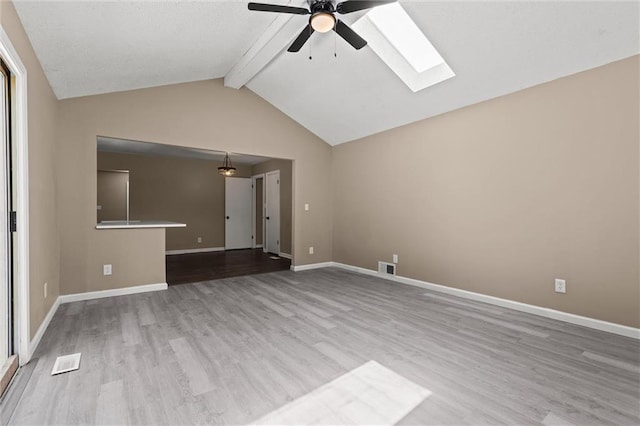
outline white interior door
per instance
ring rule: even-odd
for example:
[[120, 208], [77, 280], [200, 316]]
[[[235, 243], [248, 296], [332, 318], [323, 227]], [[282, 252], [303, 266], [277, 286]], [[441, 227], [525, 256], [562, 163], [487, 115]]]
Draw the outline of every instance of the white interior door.
[[225, 178], [225, 250], [234, 249], [251, 248], [252, 244], [251, 236], [252, 234], [252, 182], [251, 178]]
[[266, 174], [265, 214], [266, 240], [264, 246], [269, 253], [280, 254], [280, 172], [277, 170]]

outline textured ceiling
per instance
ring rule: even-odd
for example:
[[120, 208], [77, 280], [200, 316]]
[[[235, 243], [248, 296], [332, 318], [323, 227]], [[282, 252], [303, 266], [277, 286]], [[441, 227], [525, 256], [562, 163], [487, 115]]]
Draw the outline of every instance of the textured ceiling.
[[57, 1], [14, 0], [17, 11], [55, 94], [59, 99], [184, 82], [224, 77], [227, 72], [263, 32], [275, 17], [249, 13], [246, 1], [95, 1], [91, 0]]
[[[400, 1], [405, 9], [455, 72], [456, 77], [414, 94], [379, 58], [368, 46], [357, 52], [332, 33], [314, 34], [298, 55], [283, 51], [247, 84], [250, 89], [330, 144], [339, 144], [602, 65], [640, 53], [639, 2], [471, 1]], [[64, 98], [189, 81], [223, 77], [260, 37], [275, 18], [274, 14], [247, 11], [245, 1], [168, 2], [24, 1], [16, 0], [16, 8], [56, 95]], [[304, 16], [294, 16], [303, 28], [306, 22]], [[350, 23], [359, 16], [345, 16], [345, 22]]]

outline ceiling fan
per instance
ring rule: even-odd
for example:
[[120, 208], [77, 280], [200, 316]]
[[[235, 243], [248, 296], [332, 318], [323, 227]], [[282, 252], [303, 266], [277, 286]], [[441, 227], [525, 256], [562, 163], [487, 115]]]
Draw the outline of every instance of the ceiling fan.
[[332, 0], [309, 0], [310, 5], [309, 9], [298, 7], [249, 2], [248, 6], [248, 10], [282, 13], [305, 15], [310, 15], [309, 22], [288, 49], [289, 52], [298, 52], [306, 42], [314, 31], [324, 33], [333, 30], [358, 51], [368, 43], [342, 21], [336, 18], [335, 14], [346, 14], [375, 7], [381, 5], [398, 1], [396, 0], [382, 0], [378, 1], [366, 0], [352, 0], [344, 1], [335, 5]]

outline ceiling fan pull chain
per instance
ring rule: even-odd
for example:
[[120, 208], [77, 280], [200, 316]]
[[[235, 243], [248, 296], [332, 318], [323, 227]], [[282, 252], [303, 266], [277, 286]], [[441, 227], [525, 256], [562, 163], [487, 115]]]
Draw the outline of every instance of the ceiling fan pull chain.
[[335, 32], [335, 23], [334, 25], [334, 58], [337, 58], [337, 32]]
[[[313, 43], [309, 42], [308, 44], [309, 52], [309, 60], [312, 60], [312, 54], [311, 49], [312, 51], [311, 44]], [[313, 29], [310, 24], [309, 27], [309, 38], [310, 38], [313, 32]]]

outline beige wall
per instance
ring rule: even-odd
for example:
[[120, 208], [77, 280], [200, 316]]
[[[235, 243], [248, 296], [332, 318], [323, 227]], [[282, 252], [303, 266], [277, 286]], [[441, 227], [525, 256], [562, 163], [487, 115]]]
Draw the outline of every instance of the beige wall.
[[[240, 153], [295, 159], [293, 175], [297, 178], [293, 194], [295, 215], [293, 238], [294, 263], [298, 265], [330, 261], [332, 256], [330, 175], [331, 147], [247, 89], [236, 90], [223, 87], [221, 79], [72, 99], [61, 101], [57, 157], [61, 248], [61, 278], [63, 294], [100, 289], [111, 286], [111, 282], [103, 277], [94, 275], [110, 257], [124, 249], [125, 242], [106, 240], [107, 231], [95, 231], [96, 181], [96, 135]], [[154, 282], [157, 278], [153, 270], [149, 274], [130, 280], [129, 286]], [[146, 254], [142, 251], [139, 255], [141, 271], [149, 269], [144, 262]], [[304, 202], [318, 207], [312, 212], [303, 212]], [[316, 255], [308, 255], [307, 246], [314, 246]], [[97, 247], [101, 247], [101, 256], [96, 255]]]
[[[640, 326], [639, 293], [639, 56], [339, 146], [333, 149], [334, 260], [375, 270], [378, 260], [391, 261], [392, 254], [399, 254], [398, 275], [636, 327]], [[555, 277], [567, 279], [567, 294], [555, 294], [553, 285]]]
[[97, 170], [97, 222], [119, 220], [127, 220], [128, 194], [127, 188], [129, 180], [129, 171], [116, 170]]
[[[225, 185], [225, 178], [217, 173], [217, 167], [221, 164], [211, 161], [183, 158], [97, 152], [97, 169], [124, 169], [130, 171], [130, 220], [168, 220], [187, 224], [187, 228], [168, 228], [166, 234], [166, 250], [178, 250], [225, 247], [225, 205], [224, 201]], [[251, 167], [236, 164], [236, 177], [251, 177]], [[198, 237], [202, 237], [202, 243], [197, 242]]]
[[287, 254], [291, 254], [292, 240], [291, 236], [292, 226], [292, 208], [293, 178], [292, 173], [293, 165], [290, 160], [273, 159], [266, 162], [253, 166], [251, 175], [264, 174], [271, 171], [280, 170], [280, 251]]
[[[247, 89], [237, 91], [223, 87], [221, 80], [185, 84], [80, 98], [57, 103], [10, 1], [0, 3], [0, 22], [28, 70], [30, 223], [30, 332], [33, 336], [58, 295], [164, 281], [164, 230], [95, 231], [96, 181], [96, 135], [101, 135], [293, 159], [296, 184], [293, 189], [293, 249], [295, 265], [334, 260], [369, 268], [396, 253], [400, 255], [398, 274], [632, 326], [639, 327], [640, 181], [638, 57], [613, 64], [356, 141], [333, 149]], [[559, 296], [551, 291], [554, 277], [568, 279], [568, 294]], [[101, 275], [103, 262], [114, 264], [114, 274], [108, 278]], [[401, 164], [400, 173], [389, 174], [387, 165]], [[44, 300], [42, 286], [46, 280], [50, 296]], [[312, 204], [309, 213], [303, 210], [304, 203]], [[317, 254], [306, 254], [312, 244]]]
[[[30, 266], [29, 270], [30, 280], [30, 334], [32, 338], [59, 294], [59, 239], [57, 214], [58, 200], [55, 184], [56, 171], [55, 154], [55, 141], [58, 104], [24, 31], [12, 3], [3, 0], [0, 4], [0, 20], [2, 27], [9, 37], [16, 51], [27, 70], [28, 100], [29, 198], [29, 246]], [[48, 297], [44, 299], [43, 284], [48, 282]]]
[[[87, 270], [86, 283], [89, 291], [95, 291], [122, 288], [139, 285], [166, 283], [165, 258], [165, 230], [156, 228], [125, 230], [121, 229], [101, 230], [94, 230], [99, 234], [96, 239], [97, 243], [87, 247], [86, 265], [94, 266]], [[103, 276], [102, 264], [112, 264], [112, 275]], [[71, 294], [83, 291], [84, 290], [68, 290], [63, 280], [62, 294]], [[81, 263], [77, 263], [78, 268], [84, 267]]]

